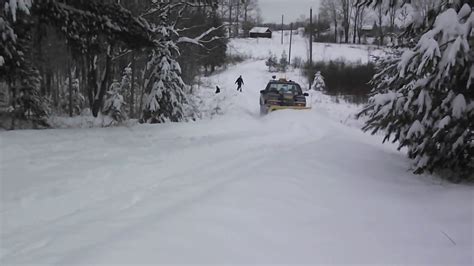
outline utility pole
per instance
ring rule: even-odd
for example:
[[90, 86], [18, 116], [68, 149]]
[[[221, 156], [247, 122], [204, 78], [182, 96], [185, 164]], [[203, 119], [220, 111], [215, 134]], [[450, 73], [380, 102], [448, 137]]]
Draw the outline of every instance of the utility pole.
[[321, 29], [320, 24], [321, 26], [320, 22], [321, 24], [320, 19], [320, 13], [318, 13], [317, 26], [316, 25], [317, 29], [317, 35], [318, 39], [320, 38], [321, 34]]
[[[312, 7], [310, 10], [310, 24], [309, 29], [310, 33], [309, 40], [309, 63], [310, 73], [312, 73], [313, 69], [313, 29], [313, 23], [312, 18], [313, 20]], [[310, 77], [309, 80], [309, 89], [313, 88], [312, 87], [313, 77]]]
[[313, 63], [312, 57], [313, 53], [313, 22], [312, 7], [310, 10], [310, 25], [309, 29], [310, 33], [309, 40], [309, 50], [310, 48], [309, 57], [309, 63], [311, 67]]
[[240, 1], [241, 0], [237, 1], [237, 7], [236, 22], [236, 36], [238, 39], [239, 35], [239, 26], [240, 20], [239, 22], [240, 10]]
[[289, 52], [289, 56], [288, 65], [291, 65], [291, 59], [292, 43], [293, 27], [293, 23], [291, 23], [290, 26], [290, 39]]
[[284, 16], [282, 13], [281, 31], [281, 43], [283, 46], [283, 27], [284, 23], [283, 25], [284, 21]]
[[135, 52], [132, 52], [131, 72], [131, 82], [130, 93], [131, 91], [130, 98], [130, 114], [129, 112], [130, 118], [134, 118], [135, 114], [134, 115], [135, 103], [135, 81], [136, 61]]
[[69, 98], [68, 96], [69, 104], [69, 116], [72, 117], [73, 117], [73, 108], [72, 97], [73, 92], [72, 79], [72, 75], [71, 70], [72, 72], [71, 65], [69, 58], [67, 62], [68, 74], [68, 82]]

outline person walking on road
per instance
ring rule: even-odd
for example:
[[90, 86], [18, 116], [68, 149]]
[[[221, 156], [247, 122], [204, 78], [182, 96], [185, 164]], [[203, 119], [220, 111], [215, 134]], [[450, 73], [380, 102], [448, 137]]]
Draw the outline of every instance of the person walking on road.
[[244, 83], [244, 82], [241, 75], [240, 75], [238, 79], [236, 80], [235, 84], [237, 84], [238, 85], [237, 90], [238, 91], [242, 92], [242, 86]]

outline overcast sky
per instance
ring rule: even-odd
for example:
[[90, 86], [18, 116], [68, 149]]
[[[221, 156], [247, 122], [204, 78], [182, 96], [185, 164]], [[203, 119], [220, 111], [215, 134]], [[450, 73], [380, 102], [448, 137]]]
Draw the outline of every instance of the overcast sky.
[[281, 23], [281, 15], [284, 14], [285, 16], [285, 23], [289, 22], [293, 22], [297, 20], [302, 14], [307, 18], [309, 18], [309, 11], [310, 7], [313, 7], [313, 13], [316, 13], [319, 5], [319, 0], [258, 0], [264, 22], [274, 22]]

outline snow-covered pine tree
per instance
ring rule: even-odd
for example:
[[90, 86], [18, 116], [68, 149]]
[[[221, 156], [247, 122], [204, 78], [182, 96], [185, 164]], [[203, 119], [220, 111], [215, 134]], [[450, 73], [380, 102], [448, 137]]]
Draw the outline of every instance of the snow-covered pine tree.
[[102, 114], [108, 116], [116, 122], [120, 123], [127, 119], [125, 108], [124, 110], [125, 102], [123, 96], [121, 95], [122, 89], [122, 85], [119, 81], [114, 81], [107, 92], [106, 99], [102, 110]]
[[438, 15], [431, 29], [422, 35], [415, 47], [385, 59], [379, 67], [379, 73], [373, 78], [374, 94], [363, 112], [370, 116], [363, 129], [374, 133], [383, 130], [386, 135], [384, 141], [391, 139], [399, 142], [399, 148], [406, 147], [410, 158], [414, 160], [415, 173], [439, 171], [444, 173], [449, 170], [449, 177], [454, 179], [471, 178], [474, 171], [474, 64], [472, 29], [474, 24], [474, 15], [471, 5], [465, 4], [457, 11], [452, 8], [447, 8]]
[[320, 71], [317, 71], [314, 78], [313, 83], [313, 90], [318, 91], [323, 91], [327, 88], [326, 87], [325, 83], [324, 78]]
[[157, 41], [157, 46], [152, 52], [146, 67], [145, 76], [145, 87], [147, 94], [141, 121], [148, 123], [161, 123], [169, 121], [176, 122], [182, 121], [186, 119], [185, 112], [187, 101], [185, 90], [186, 86], [181, 77], [181, 69], [176, 59], [179, 55], [179, 50], [175, 42], [179, 37], [168, 17], [171, 3], [169, 2], [159, 2], [156, 10], [160, 10], [159, 15], [158, 23], [152, 26], [155, 32], [159, 33], [159, 38]]

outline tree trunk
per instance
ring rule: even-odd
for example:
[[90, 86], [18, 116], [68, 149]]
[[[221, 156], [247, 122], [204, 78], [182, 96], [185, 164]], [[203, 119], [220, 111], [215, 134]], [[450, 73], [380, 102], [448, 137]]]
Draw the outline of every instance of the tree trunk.
[[345, 18], [343, 23], [344, 25], [343, 24], [344, 30], [344, 42], [347, 43], [349, 42], [350, 26], [349, 18], [348, 14], [345, 14], [346, 17]]
[[395, 29], [395, 25], [396, 13], [397, 9], [395, 7], [391, 7], [390, 12], [390, 39], [392, 44], [394, 44], [394, 38], [395, 32], [394, 34]]
[[240, 13], [240, 0], [238, 0], [237, 3], [236, 21], [236, 25], [235, 36], [238, 37], [239, 37], [239, 26], [240, 20], [239, 22], [240, 17], [239, 19]]
[[81, 87], [81, 91], [83, 95], [87, 95], [87, 61], [84, 55], [82, 58], [81, 56]]
[[55, 89], [53, 97], [53, 104], [56, 109], [58, 106], [59, 97], [60, 85], [59, 78], [60, 80], [60, 75], [58, 71], [57, 70], [55, 76], [54, 74], [55, 84]]
[[72, 117], [73, 115], [73, 109], [72, 96], [73, 92], [72, 83], [71, 64], [69, 60], [68, 61], [68, 68], [67, 66], [68, 72], [68, 80], [69, 100], [68, 98], [69, 104], [69, 116]]
[[107, 90], [108, 81], [111, 74], [112, 68], [112, 49], [111, 45], [110, 45], [108, 53], [107, 52], [105, 71], [104, 76], [101, 82], [101, 86], [100, 86], [98, 94], [94, 99], [92, 111], [94, 117], [98, 117], [98, 115], [102, 107], [104, 97]]
[[140, 121], [143, 117], [143, 101], [145, 94], [144, 82], [145, 82], [144, 74], [143, 71], [140, 75], [140, 79], [139, 83], [140, 89], [139, 109], [140, 115]]
[[382, 46], [383, 46], [384, 39], [383, 30], [383, 25], [382, 27], [383, 19], [383, 15], [382, 8], [383, 7], [379, 6], [379, 12], [378, 16], [379, 22], [379, 45]]
[[135, 73], [136, 63], [135, 52], [132, 52], [132, 56], [131, 69], [132, 69], [131, 74], [131, 85], [130, 104], [130, 118], [133, 118], [134, 116], [135, 110]]
[[89, 106], [92, 111], [93, 108], [94, 100], [97, 83], [97, 73], [95, 64], [94, 59], [96, 56], [87, 55], [86, 58], [88, 59], [86, 59], [88, 66], [88, 71], [87, 88], [88, 92]]
[[360, 9], [358, 6], [355, 12], [355, 15], [353, 31], [353, 43], [356, 43], [358, 22], [358, 20]]
[[52, 84], [53, 75], [51, 70], [49, 69], [47, 69], [46, 74], [45, 87], [46, 85], [46, 92], [48, 96], [52, 96], [52, 90], [53, 82]]

